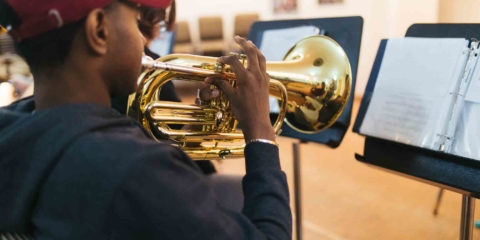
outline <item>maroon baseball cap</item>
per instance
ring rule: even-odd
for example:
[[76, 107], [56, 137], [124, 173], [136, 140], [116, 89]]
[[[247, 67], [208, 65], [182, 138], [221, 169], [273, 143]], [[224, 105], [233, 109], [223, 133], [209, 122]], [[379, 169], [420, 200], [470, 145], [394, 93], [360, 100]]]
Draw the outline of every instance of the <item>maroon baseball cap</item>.
[[[14, 9], [20, 20], [20, 24], [13, 27], [9, 32], [12, 37], [18, 41], [39, 35], [54, 29], [59, 28], [66, 24], [75, 22], [88, 15], [89, 12], [97, 8], [103, 8], [114, 0], [44, 0], [40, 1], [24, 0], [5, 0]], [[171, 4], [172, 0], [127, 0], [130, 2], [148, 7], [161, 8], [166, 8]]]

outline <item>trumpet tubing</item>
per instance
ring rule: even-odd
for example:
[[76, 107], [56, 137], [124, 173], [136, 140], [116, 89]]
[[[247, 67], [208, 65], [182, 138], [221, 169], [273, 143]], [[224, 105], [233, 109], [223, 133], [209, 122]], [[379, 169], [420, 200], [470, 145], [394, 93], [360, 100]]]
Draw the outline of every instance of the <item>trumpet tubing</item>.
[[[159, 141], [167, 139], [180, 147], [195, 160], [208, 160], [243, 157], [243, 134], [237, 128], [237, 121], [230, 108], [229, 101], [221, 91], [218, 97], [203, 104], [187, 104], [172, 102], [160, 101], [160, 90], [165, 83], [173, 80], [196, 81], [202, 81], [210, 75], [228, 82], [235, 88], [237, 84], [237, 79], [229, 66], [218, 63], [216, 58], [203, 56], [180, 54], [171, 54], [155, 60], [147, 57], [143, 58], [142, 65], [147, 69], [140, 75], [137, 92], [130, 96], [127, 112], [131, 116], [139, 120], [151, 135]], [[274, 126], [275, 133], [278, 135], [284, 122], [297, 131], [309, 134], [316, 133], [328, 128], [338, 119], [349, 99], [351, 88], [351, 70], [347, 55], [335, 41], [325, 36], [312, 36], [303, 39], [290, 49], [283, 61], [267, 62], [266, 68], [270, 78], [270, 94], [278, 99], [280, 111]], [[187, 130], [171, 129], [171, 124], [182, 124], [186, 126]], [[236, 54], [244, 66], [248, 65], [245, 56]]]

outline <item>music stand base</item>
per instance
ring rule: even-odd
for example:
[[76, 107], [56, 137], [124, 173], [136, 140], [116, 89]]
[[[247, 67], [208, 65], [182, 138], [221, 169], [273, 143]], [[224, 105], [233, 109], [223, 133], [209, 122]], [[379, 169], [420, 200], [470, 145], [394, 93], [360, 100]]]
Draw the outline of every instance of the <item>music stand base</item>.
[[443, 191], [445, 191], [441, 188], [440, 187], [436, 202], [433, 214], [436, 216], [437, 214], [438, 216], [438, 213], [440, 206], [443, 194]]
[[461, 219], [460, 240], [471, 240], [473, 236], [474, 213], [475, 205], [475, 198], [466, 195], [462, 195], [462, 206]]
[[296, 219], [295, 223], [296, 229], [296, 238], [297, 240], [301, 240], [303, 239], [302, 234], [302, 220], [301, 197], [301, 182], [300, 177], [301, 179], [300, 172], [300, 157], [299, 148], [300, 144], [305, 143], [307, 142], [305, 141], [302, 141], [298, 142], [294, 142], [293, 145], [293, 166], [294, 184], [295, 206]]

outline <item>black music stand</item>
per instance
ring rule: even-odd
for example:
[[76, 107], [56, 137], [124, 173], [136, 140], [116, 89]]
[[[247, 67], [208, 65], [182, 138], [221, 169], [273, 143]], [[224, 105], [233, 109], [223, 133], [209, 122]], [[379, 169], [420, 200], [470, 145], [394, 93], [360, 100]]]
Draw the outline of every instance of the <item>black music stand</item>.
[[[480, 198], [480, 161], [443, 153], [368, 136], [365, 137], [364, 156], [355, 153], [355, 158], [361, 162], [380, 169], [412, 179], [453, 191], [463, 195], [461, 219], [460, 240], [472, 239], [474, 208], [474, 198]], [[407, 31], [406, 36], [411, 37], [450, 38], [480, 38], [480, 24], [413, 24]], [[379, 50], [371, 73], [353, 130], [354, 132], [358, 133], [370, 103], [383, 56], [383, 52]]]
[[[350, 99], [339, 119], [329, 128], [317, 134], [308, 134], [300, 133], [290, 128], [287, 124], [283, 124], [282, 129], [281, 136], [298, 139], [300, 141], [293, 144], [294, 179], [295, 203], [297, 239], [302, 240], [301, 182], [300, 184], [300, 166], [299, 143], [316, 142], [334, 148], [338, 147], [341, 143], [350, 125], [355, 88], [363, 26], [363, 18], [355, 16], [356, 17], [326, 18], [291, 20], [267, 21], [255, 22], [252, 26], [250, 31], [248, 37], [255, 45], [261, 48], [263, 33], [268, 30], [280, 29], [303, 26], [315, 26], [319, 28], [323, 34], [337, 41], [345, 51], [349, 59], [352, 70], [352, 87], [350, 95]], [[271, 113], [272, 123], [277, 118], [277, 114]]]

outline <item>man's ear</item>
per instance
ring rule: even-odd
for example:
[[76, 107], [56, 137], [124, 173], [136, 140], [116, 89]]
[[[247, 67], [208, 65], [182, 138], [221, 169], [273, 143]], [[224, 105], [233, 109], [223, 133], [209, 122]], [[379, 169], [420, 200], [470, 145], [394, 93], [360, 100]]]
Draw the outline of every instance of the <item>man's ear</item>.
[[96, 54], [101, 55], [105, 55], [107, 52], [107, 40], [109, 36], [109, 23], [108, 18], [106, 12], [102, 9], [95, 9], [88, 15], [85, 21], [85, 34], [87, 43], [89, 48]]

